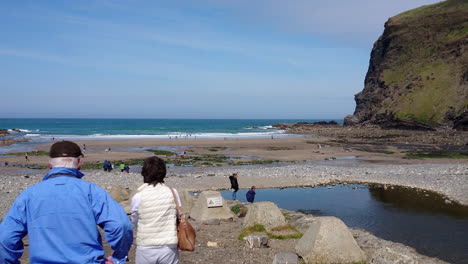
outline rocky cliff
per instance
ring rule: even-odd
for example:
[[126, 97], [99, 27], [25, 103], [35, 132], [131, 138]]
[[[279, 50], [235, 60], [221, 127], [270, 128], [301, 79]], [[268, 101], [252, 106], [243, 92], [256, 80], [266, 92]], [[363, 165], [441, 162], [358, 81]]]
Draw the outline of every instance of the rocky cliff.
[[441, 126], [449, 126], [454, 128], [468, 130], [468, 0], [448, 0], [443, 2], [411, 10], [391, 18], [386, 22], [383, 34], [376, 42], [371, 53], [370, 64], [365, 80], [365, 86], [362, 92], [355, 95], [356, 107], [354, 115], [345, 117], [345, 125], [360, 124], [377, 124], [383, 127], [419, 129], [431, 129]]

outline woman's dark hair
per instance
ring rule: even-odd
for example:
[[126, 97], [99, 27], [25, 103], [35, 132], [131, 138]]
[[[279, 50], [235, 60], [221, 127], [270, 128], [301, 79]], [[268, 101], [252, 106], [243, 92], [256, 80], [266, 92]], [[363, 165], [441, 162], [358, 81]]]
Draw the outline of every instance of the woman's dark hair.
[[143, 177], [144, 183], [153, 184], [153, 187], [154, 186], [159, 183], [164, 183], [164, 179], [166, 175], [166, 165], [163, 159], [162, 159], [158, 157], [154, 156], [146, 159], [145, 160], [142, 169], [141, 173]]

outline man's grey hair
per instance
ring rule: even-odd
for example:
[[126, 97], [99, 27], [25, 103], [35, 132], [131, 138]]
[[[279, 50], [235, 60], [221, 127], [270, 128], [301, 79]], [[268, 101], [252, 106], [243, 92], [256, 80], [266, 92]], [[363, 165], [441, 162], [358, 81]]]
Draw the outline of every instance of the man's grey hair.
[[79, 158], [71, 157], [59, 157], [57, 158], [51, 158], [49, 161], [50, 164], [53, 168], [58, 167], [70, 168], [77, 169], [79, 164]]

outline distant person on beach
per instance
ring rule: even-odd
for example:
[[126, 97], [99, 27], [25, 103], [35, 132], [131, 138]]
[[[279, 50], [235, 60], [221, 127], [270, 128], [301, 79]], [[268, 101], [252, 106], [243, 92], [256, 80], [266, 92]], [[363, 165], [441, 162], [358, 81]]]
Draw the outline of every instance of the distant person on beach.
[[127, 164], [124, 169], [126, 173], [129, 173], [130, 169], [130, 168]]
[[255, 191], [256, 187], [255, 186], [251, 186], [250, 190], [246, 193], [246, 198], [249, 203], [253, 203], [255, 198], [256, 193]]
[[87, 145], [83, 144], [83, 152], [86, 153], [87, 149], [86, 151], [86, 146]]
[[27, 151], [24, 155], [26, 161], [28, 162], [29, 160]]
[[125, 168], [125, 164], [123, 162], [122, 164], [121, 162], [120, 167], [121, 172], [124, 172]]
[[106, 160], [104, 160], [103, 165], [104, 172], [105, 171], [111, 171], [109, 169], [110, 165], [108, 161]]
[[136, 264], [179, 264], [179, 255], [177, 246], [178, 242], [177, 231], [177, 212], [175, 198], [181, 205], [179, 194], [175, 189], [165, 185], [164, 180], [166, 173], [166, 164], [161, 158], [155, 156], [145, 159], [141, 172], [144, 184], [139, 187], [131, 202], [131, 220], [136, 230]]
[[238, 173], [234, 173], [233, 175], [229, 176], [229, 179], [231, 183], [231, 188], [233, 191], [232, 196], [232, 200], [236, 200], [236, 196], [238, 189], [239, 191], [239, 186], [237, 178], [238, 178]]
[[[0, 263], [18, 263], [24, 251], [24, 245], [22, 240], [27, 234], [28, 240], [29, 263], [63, 263], [74, 264], [93, 263], [98, 264], [125, 263], [130, 248], [133, 242], [133, 236], [132, 225], [122, 207], [102, 188], [94, 184], [80, 179], [85, 175], [79, 171], [83, 155], [78, 145], [69, 141], [61, 141], [52, 145], [49, 154], [49, 171], [44, 177], [41, 182], [28, 188], [19, 195], [0, 225]], [[102, 228], [105, 239], [113, 250], [113, 254], [106, 259], [100, 232], [98, 226]]]

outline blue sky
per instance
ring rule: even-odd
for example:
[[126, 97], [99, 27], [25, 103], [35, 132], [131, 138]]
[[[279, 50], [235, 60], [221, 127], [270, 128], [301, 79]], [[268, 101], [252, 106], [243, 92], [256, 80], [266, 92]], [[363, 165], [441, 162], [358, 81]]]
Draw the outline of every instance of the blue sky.
[[130, 118], [287, 118], [340, 119], [355, 111], [354, 95], [363, 89], [372, 45], [382, 33], [384, 24], [389, 17], [418, 6], [440, 2], [436, 0], [287, 0], [222, 0], [150, 1], [126, 0], [42, 1], [0, 1], [0, 62], [2, 102], [0, 106], [0, 117], [89, 117]]

